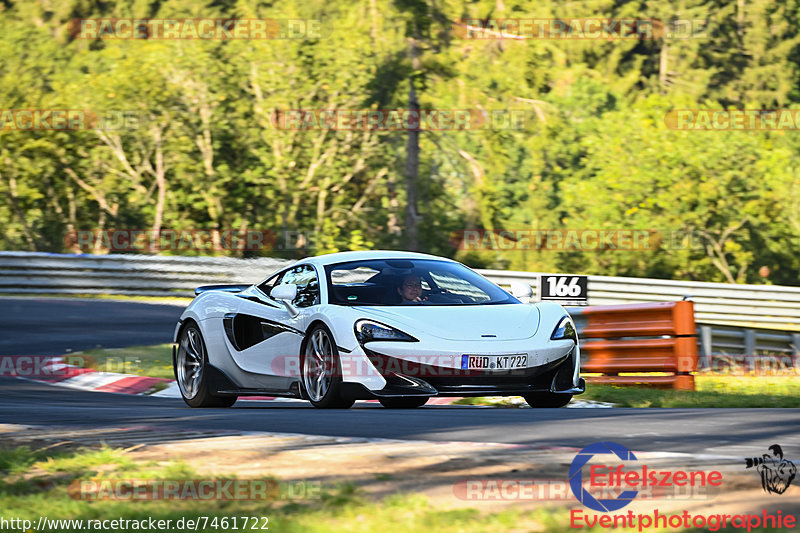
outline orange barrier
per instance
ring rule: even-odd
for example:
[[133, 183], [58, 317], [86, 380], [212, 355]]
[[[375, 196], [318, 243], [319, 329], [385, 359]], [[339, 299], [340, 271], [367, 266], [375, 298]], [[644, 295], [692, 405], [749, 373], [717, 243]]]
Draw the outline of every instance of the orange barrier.
[[[584, 327], [578, 329], [582, 340], [581, 351], [584, 361], [581, 366], [583, 372], [604, 374], [603, 376], [585, 378], [592, 383], [623, 385], [643, 385], [688, 390], [695, 390], [693, 371], [697, 371], [697, 344], [693, 305], [691, 301], [586, 307], [571, 311], [577, 323]], [[662, 375], [620, 376], [619, 373], [655, 373], [669, 373]]]

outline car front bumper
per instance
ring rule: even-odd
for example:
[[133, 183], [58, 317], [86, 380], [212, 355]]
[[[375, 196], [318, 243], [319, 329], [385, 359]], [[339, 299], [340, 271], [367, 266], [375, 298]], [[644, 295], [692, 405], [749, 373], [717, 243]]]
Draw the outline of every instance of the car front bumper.
[[344, 394], [355, 399], [367, 399], [402, 396], [421, 396], [464, 397], [487, 396], [515, 396], [537, 393], [570, 394], [575, 395], [585, 392], [585, 380], [581, 378], [575, 379], [578, 373], [579, 351], [577, 345], [564, 356], [537, 366], [520, 369], [500, 371], [465, 370], [458, 368], [411, 362], [364, 348], [364, 352], [372, 365], [387, 383], [381, 390], [371, 390], [359, 383], [347, 382], [342, 384]]

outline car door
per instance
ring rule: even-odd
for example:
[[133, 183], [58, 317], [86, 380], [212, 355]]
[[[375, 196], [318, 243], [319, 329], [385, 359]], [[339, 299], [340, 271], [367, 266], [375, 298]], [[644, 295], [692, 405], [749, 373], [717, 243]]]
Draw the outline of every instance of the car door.
[[[246, 371], [273, 376], [299, 377], [299, 355], [307, 324], [312, 308], [320, 303], [319, 281], [315, 269], [310, 265], [299, 265], [281, 272], [260, 285], [257, 298], [243, 300], [236, 315], [227, 326], [234, 329], [233, 336], [237, 344], [233, 353], [237, 364]], [[268, 293], [274, 288], [286, 284], [297, 284], [297, 296], [292, 303], [299, 313], [294, 317], [283, 303], [271, 298]]]

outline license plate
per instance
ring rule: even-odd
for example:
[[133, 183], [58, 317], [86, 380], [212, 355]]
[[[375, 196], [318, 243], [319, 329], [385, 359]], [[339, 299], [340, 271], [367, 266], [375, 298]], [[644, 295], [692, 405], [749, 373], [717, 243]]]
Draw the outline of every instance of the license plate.
[[495, 355], [462, 355], [461, 368], [469, 370], [507, 370], [527, 368], [527, 354]]

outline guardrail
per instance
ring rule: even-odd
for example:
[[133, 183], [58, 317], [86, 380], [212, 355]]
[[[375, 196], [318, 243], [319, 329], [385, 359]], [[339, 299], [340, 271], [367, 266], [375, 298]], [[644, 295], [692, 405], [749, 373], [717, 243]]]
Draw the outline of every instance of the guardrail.
[[[20, 252], [0, 252], [0, 293], [49, 293], [53, 294], [92, 293], [173, 296], [192, 296], [192, 290], [198, 285], [218, 283], [250, 283], [260, 280], [290, 261], [271, 258], [245, 259], [218, 257], [151, 256], [145, 255], [78, 255]], [[593, 306], [668, 301], [676, 301], [688, 296], [694, 301], [696, 322], [708, 325], [734, 326], [800, 332], [800, 287], [760, 285], [740, 285], [640, 278], [588, 276], [588, 303]], [[477, 270], [494, 282], [505, 285], [518, 281], [531, 285], [536, 296], [538, 273], [491, 270]]]
[[699, 369], [721, 373], [730, 372], [745, 368], [749, 372], [770, 374], [800, 371], [800, 333], [775, 331], [766, 329], [742, 328], [699, 324], [697, 330], [699, 341]]
[[[750, 356], [750, 367], [755, 368], [761, 355], [792, 357], [794, 369], [800, 366], [800, 287], [740, 285], [615, 277], [589, 276], [589, 304], [593, 306], [680, 300], [687, 295], [692, 297], [699, 336], [700, 368], [714, 368], [715, 359]], [[20, 252], [0, 252], [0, 294], [108, 294], [158, 296], [194, 296], [193, 289], [200, 285], [231, 283], [254, 283], [292, 261], [271, 258], [243, 259], [216, 257], [154, 256], [129, 254], [119, 255], [78, 255]], [[507, 285], [514, 281], [528, 283], [536, 293], [538, 273], [491, 270], [478, 271], [498, 284]]]
[[194, 296], [194, 290], [197, 286], [218, 283], [255, 283], [291, 261], [269, 258], [243, 259], [216, 257], [191, 257], [128, 255], [75, 255], [19, 252], [0, 252], [0, 293], [13, 294], [99, 294], [161, 296]]
[[[691, 373], [697, 371], [697, 344], [692, 301], [675, 302], [570, 308], [581, 340], [582, 372], [604, 374], [586, 379], [595, 383], [619, 385], [643, 385], [688, 390], [694, 390], [694, 377]], [[643, 374], [620, 376], [624, 374]]]
[[[589, 306], [610, 305], [681, 300], [685, 297], [691, 298], [695, 305], [695, 319], [697, 323], [771, 329], [800, 332], [800, 287], [765, 285], [743, 285], [654, 279], [599, 276], [588, 276], [588, 302]], [[538, 290], [536, 282], [540, 273], [491, 270], [479, 270], [480, 273], [497, 283], [508, 285], [514, 280], [532, 285], [535, 298]]]

